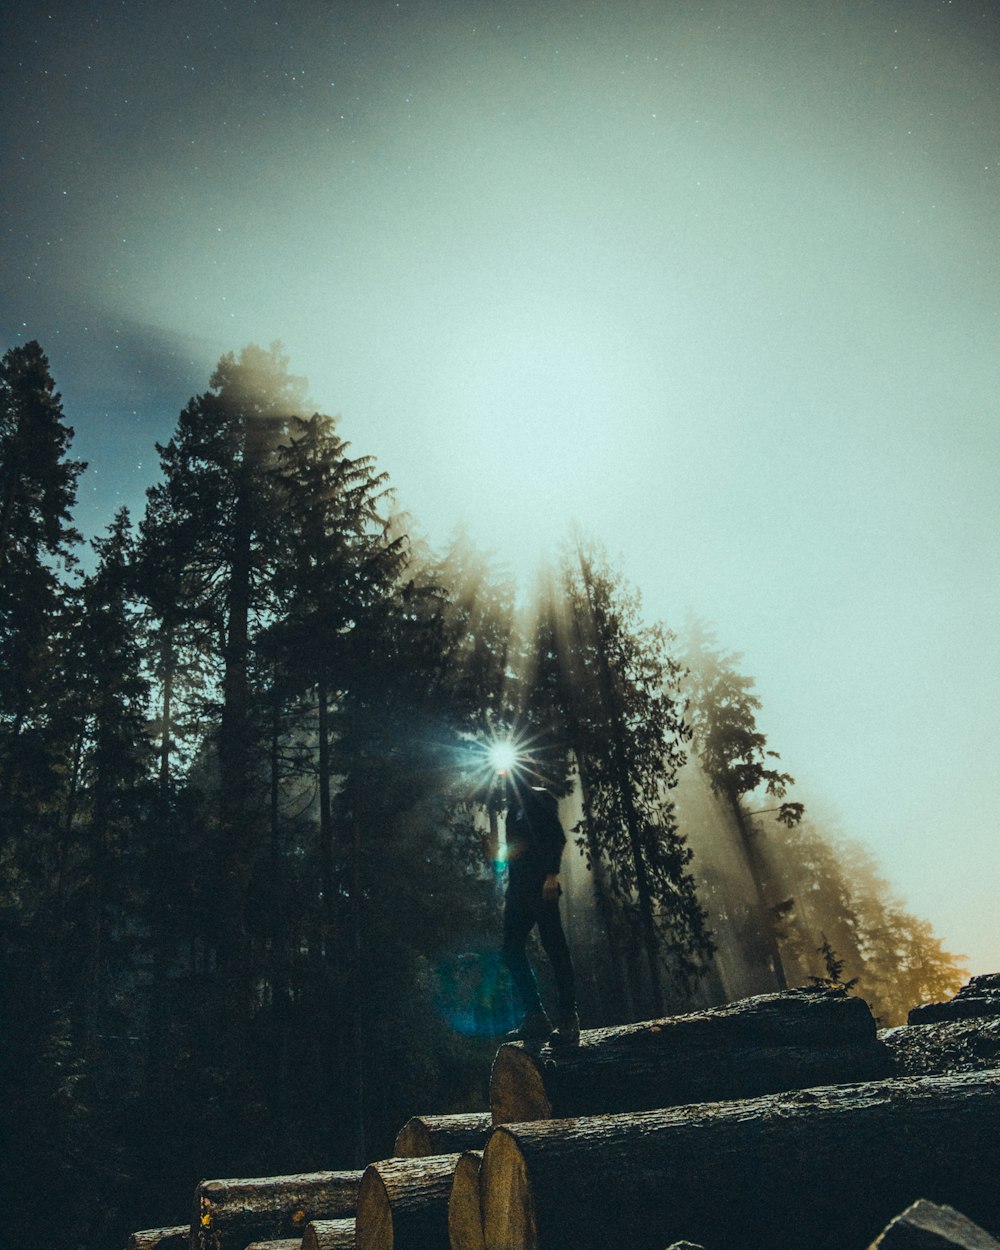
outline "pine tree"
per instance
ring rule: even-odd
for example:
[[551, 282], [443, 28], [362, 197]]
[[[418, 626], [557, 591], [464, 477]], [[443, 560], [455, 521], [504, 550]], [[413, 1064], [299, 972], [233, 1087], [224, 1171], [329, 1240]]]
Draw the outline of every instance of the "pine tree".
[[738, 672], [739, 655], [719, 650], [714, 637], [701, 622], [690, 622], [684, 659], [694, 749], [714, 791], [725, 799], [732, 810], [754, 891], [754, 927], [768, 954], [777, 988], [788, 988], [775, 930], [779, 900], [771, 898], [762, 858], [757, 844], [758, 830], [742, 802], [747, 795], [762, 789], [769, 798], [778, 800], [777, 817], [784, 825], [795, 825], [803, 815], [801, 803], [783, 801], [794, 777], [775, 768], [768, 761], [779, 759], [777, 753], [767, 748], [766, 738], [757, 727], [756, 714], [761, 702], [753, 692], [754, 680]]
[[592, 859], [601, 856], [607, 889], [628, 922], [628, 931], [644, 953], [652, 1009], [661, 1015], [666, 1003], [661, 969], [665, 959], [677, 986], [685, 992], [713, 951], [689, 868], [691, 853], [678, 829], [670, 794], [685, 758], [686, 729], [678, 693], [680, 670], [669, 649], [673, 637], [661, 626], [642, 623], [639, 594], [627, 587], [599, 548], [578, 539], [565, 563], [563, 588], [571, 627], [561, 661], [570, 676], [575, 755], [586, 805], [582, 843]]

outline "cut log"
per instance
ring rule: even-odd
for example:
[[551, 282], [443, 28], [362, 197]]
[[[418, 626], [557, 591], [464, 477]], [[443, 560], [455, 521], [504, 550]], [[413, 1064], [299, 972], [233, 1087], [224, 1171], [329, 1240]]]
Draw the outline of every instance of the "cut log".
[[364, 1172], [358, 1197], [356, 1233], [357, 1250], [449, 1250], [448, 1233], [448, 1200], [459, 1154], [452, 1154], [407, 1159], [393, 1158], [371, 1164]]
[[127, 1245], [128, 1250], [187, 1250], [190, 1237], [190, 1225], [185, 1225], [139, 1231], [130, 1235]]
[[489, 1111], [463, 1114], [416, 1116], [407, 1121], [395, 1138], [394, 1153], [397, 1157], [422, 1157], [452, 1153], [482, 1148], [492, 1127], [492, 1117]]
[[897, 1075], [920, 1075], [964, 1071], [977, 1071], [1000, 1066], [1000, 1018], [978, 1018], [968, 1019], [958, 1018], [941, 1022], [902, 1026], [880, 1031], [879, 1038], [892, 1054]]
[[356, 1222], [354, 1218], [343, 1218], [340, 1219], [311, 1221], [305, 1228], [301, 1244], [303, 1250], [355, 1250], [355, 1226]]
[[868, 1250], [1000, 1250], [1000, 1243], [987, 1232], [950, 1206], [936, 1204], [921, 1198], [892, 1221]]
[[922, 1004], [912, 1009], [908, 1014], [908, 1025], [935, 1023], [950, 1020], [1000, 1016], [1000, 972], [972, 977], [967, 985], [963, 986], [953, 999], [939, 1003]]
[[191, 1239], [192, 1250], [242, 1250], [252, 1242], [301, 1237], [306, 1224], [312, 1220], [345, 1217], [355, 1213], [362, 1171], [312, 1173], [262, 1178], [246, 1178], [203, 1181], [197, 1188]]
[[289, 1239], [283, 1239], [251, 1242], [246, 1248], [246, 1250], [299, 1250], [303, 1243], [302, 1239], [298, 1238], [293, 1238]]
[[857, 1085], [830, 1086], [739, 1101], [694, 1105], [634, 1114], [607, 1115], [496, 1127], [487, 1144], [482, 1164], [481, 1189], [487, 1250], [597, 1250], [621, 1244], [633, 1250], [658, 1250], [681, 1237], [709, 1246], [738, 1246], [743, 1250], [838, 1250], [869, 1245], [886, 1223], [919, 1193], [931, 1193], [989, 1227], [999, 1216], [994, 1164], [1000, 1144], [1000, 1070], [933, 1077], [894, 1079]]
[[480, 1195], [480, 1170], [483, 1151], [471, 1150], [463, 1153], [456, 1164], [448, 1204], [447, 1226], [451, 1250], [485, 1250], [485, 1245]]
[[875, 1021], [865, 1001], [832, 991], [804, 989], [758, 996], [702, 1012], [617, 1027], [583, 1031], [579, 1047], [533, 1050], [518, 1042], [499, 1047], [491, 1072], [490, 1097], [494, 1124], [661, 1108], [686, 1103], [740, 1098], [823, 1084], [874, 1080], [893, 1074], [892, 1054], [877, 1040]]

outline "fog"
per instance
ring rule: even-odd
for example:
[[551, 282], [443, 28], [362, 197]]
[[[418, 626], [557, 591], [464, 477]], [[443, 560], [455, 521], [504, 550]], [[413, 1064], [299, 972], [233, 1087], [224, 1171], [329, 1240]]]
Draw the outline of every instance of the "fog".
[[1000, 729], [997, 643], [997, 248], [997, 30], [993, 16], [965, 4], [550, 4], [340, 4], [267, 0], [248, 7], [173, 5], [161, 11], [99, 3], [73, 15], [23, 5], [13, 22], [5, 98], [10, 209], [1, 325], [8, 344], [38, 337], [49, 354], [87, 472], [80, 525], [95, 533], [120, 502], [138, 509], [155, 471], [154, 447], [223, 351], [280, 338], [320, 407], [338, 413], [356, 452], [375, 454], [419, 528], [440, 543], [461, 523], [519, 571], [575, 519], [603, 538], [644, 593], [648, 613], [676, 624], [689, 606], [711, 619], [758, 679], [764, 726], [811, 803], [834, 809], [845, 832], [872, 847], [903, 898], [980, 972], [1000, 965], [991, 898], [1000, 858], [992, 755]]

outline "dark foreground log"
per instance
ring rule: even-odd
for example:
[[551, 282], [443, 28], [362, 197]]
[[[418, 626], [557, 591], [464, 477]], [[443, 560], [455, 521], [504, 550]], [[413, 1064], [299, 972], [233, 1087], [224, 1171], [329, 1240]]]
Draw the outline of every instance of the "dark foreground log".
[[456, 1164], [448, 1204], [447, 1228], [451, 1250], [485, 1250], [485, 1244], [480, 1196], [480, 1171], [483, 1151], [471, 1150], [463, 1153]]
[[460, 1155], [452, 1153], [447, 1155], [405, 1159], [395, 1158], [373, 1163], [365, 1170], [358, 1197], [356, 1239], [357, 1250], [448, 1250], [448, 1202], [455, 1168]]
[[874, 1080], [893, 1074], [891, 1054], [877, 1041], [875, 1021], [865, 1001], [836, 992], [805, 989], [754, 997], [702, 1012], [618, 1027], [583, 1031], [579, 1047], [534, 1051], [517, 1042], [498, 1049], [491, 1074], [490, 1097], [494, 1124], [659, 1108], [687, 1103], [742, 1098], [823, 1084]]
[[492, 1127], [492, 1117], [489, 1111], [465, 1114], [416, 1116], [407, 1121], [395, 1138], [394, 1153], [397, 1157], [424, 1157], [482, 1148]]
[[194, 1219], [192, 1226], [192, 1250], [243, 1250], [250, 1242], [301, 1237], [306, 1224], [313, 1220], [354, 1215], [362, 1176], [360, 1171], [322, 1172], [275, 1177], [202, 1181], [196, 1190]]
[[940, 1003], [923, 1004], [912, 1009], [907, 1016], [910, 1025], [936, 1023], [941, 1021], [1000, 1016], [1000, 972], [972, 977], [958, 992], [953, 999]]
[[1000, 1066], [1000, 1017], [986, 1018], [978, 1017], [898, 1027], [881, 1031], [878, 1037], [892, 1054], [897, 1075], [923, 1075], [948, 1072], [977, 1071]]
[[989, 1228], [1000, 1216], [1000, 1199], [995, 1182], [995, 1158], [1000, 1145], [1000, 1071], [831, 1086], [741, 1101], [686, 1106], [658, 1111], [496, 1127], [484, 1150], [481, 1183], [486, 1250], [598, 1250], [617, 1244], [633, 1250], [658, 1250], [676, 1239], [743, 1250], [833, 1250], [868, 1246], [883, 1227], [919, 1193], [950, 1204]]
[[312, 1221], [306, 1225], [301, 1242], [302, 1250], [355, 1250], [356, 1222], [354, 1218], [342, 1218], [340, 1219]]
[[187, 1250], [190, 1237], [190, 1225], [185, 1225], [139, 1231], [130, 1235], [127, 1245], [128, 1250]]
[[954, 1208], [920, 1199], [890, 1223], [868, 1250], [1000, 1250], [1000, 1243]]

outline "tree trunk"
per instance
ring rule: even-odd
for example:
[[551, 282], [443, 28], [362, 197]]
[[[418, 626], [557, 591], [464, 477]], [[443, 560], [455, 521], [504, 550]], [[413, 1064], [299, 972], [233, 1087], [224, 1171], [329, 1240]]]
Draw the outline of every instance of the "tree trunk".
[[634, 869], [643, 943], [647, 960], [653, 1008], [658, 1015], [664, 1011], [659, 942], [657, 936], [647, 867], [641, 840], [638, 815], [635, 808], [633, 791], [623, 745], [627, 735], [615, 693], [613, 677], [602, 631], [603, 621], [597, 619], [591, 589], [591, 569], [585, 563], [582, 551], [578, 546], [578, 557], [583, 583], [594, 628], [594, 640], [602, 689], [602, 697], [608, 720], [608, 732], [622, 812], [625, 820]]
[[753, 842], [754, 832], [751, 828], [737, 793], [731, 791], [728, 796], [737, 826], [741, 845], [754, 888], [757, 920], [759, 930], [770, 960], [776, 985], [779, 990], [787, 989], [787, 980], [778, 945], [757, 849]]
[[753, 1096], [819, 1084], [876, 1079], [894, 1074], [890, 1052], [877, 1041], [875, 1022], [865, 1001], [833, 991], [801, 989], [745, 999], [719, 1008], [642, 1023], [584, 1031], [579, 1046], [533, 1053], [519, 1043], [503, 1045], [496, 1054], [491, 1075], [490, 1100], [495, 1124], [651, 1109], [689, 1103]]
[[355, 1213], [362, 1176], [360, 1171], [322, 1172], [274, 1177], [204, 1181], [197, 1187], [190, 1250], [243, 1250], [251, 1241], [283, 1239], [300, 1234], [310, 1220], [351, 1216]]
[[356, 1221], [353, 1217], [329, 1220], [314, 1220], [305, 1226], [301, 1243], [302, 1250], [355, 1250]]
[[677, 1239], [744, 1250], [836, 1250], [869, 1244], [885, 1224], [918, 1194], [930, 1193], [989, 1226], [1000, 1214], [994, 1169], [1000, 1142], [1000, 1071], [890, 1080], [664, 1110], [496, 1127], [483, 1153], [482, 1182], [486, 1250], [601, 1250], [615, 1244], [634, 1250], [657, 1250]]
[[449, 1250], [448, 1231], [448, 1201], [459, 1154], [451, 1154], [412, 1159], [390, 1159], [371, 1164], [364, 1173], [358, 1198], [356, 1240], [357, 1250]]
[[190, 1237], [190, 1227], [188, 1225], [144, 1230], [131, 1234], [127, 1244], [127, 1250], [187, 1250]]
[[458, 1152], [483, 1146], [493, 1124], [492, 1116], [487, 1112], [478, 1113], [412, 1117], [400, 1130], [395, 1139], [394, 1152], [397, 1157], [414, 1158]]
[[576, 755], [587, 843], [587, 853], [590, 865], [595, 905], [607, 939], [612, 975], [612, 1018], [634, 1019], [636, 1013], [630, 978], [626, 974], [626, 967], [618, 932], [618, 922], [606, 879], [606, 869], [594, 827], [586, 760], [582, 751], [578, 747]]
[[962, 1214], [949, 1206], [942, 1206], [920, 1198], [891, 1222], [868, 1250], [1000, 1250], [1000, 1243]]
[[453, 1181], [448, 1203], [448, 1236], [451, 1250], [485, 1250], [485, 1241], [480, 1194], [480, 1172], [483, 1152], [479, 1150], [468, 1150], [461, 1155], [455, 1167]]

